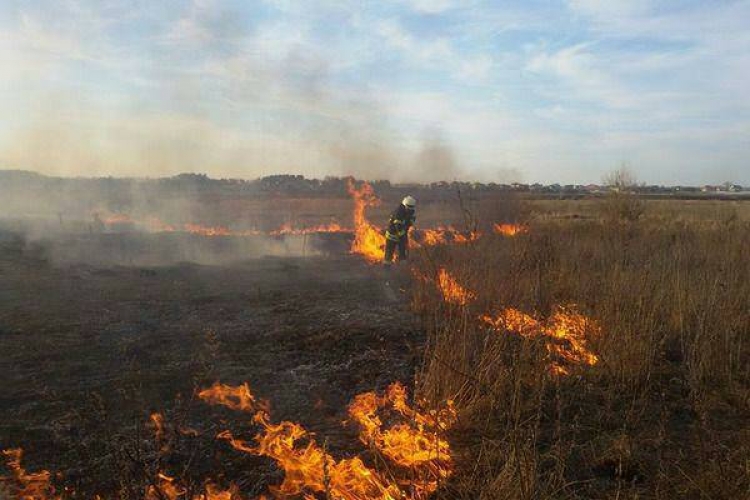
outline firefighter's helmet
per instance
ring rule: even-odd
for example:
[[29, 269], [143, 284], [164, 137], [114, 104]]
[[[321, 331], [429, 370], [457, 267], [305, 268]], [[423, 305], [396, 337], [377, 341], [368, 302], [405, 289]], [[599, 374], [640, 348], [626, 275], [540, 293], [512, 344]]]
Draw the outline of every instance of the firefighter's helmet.
[[411, 196], [407, 196], [402, 200], [402, 205], [410, 209], [415, 209], [416, 205], [416, 199]]

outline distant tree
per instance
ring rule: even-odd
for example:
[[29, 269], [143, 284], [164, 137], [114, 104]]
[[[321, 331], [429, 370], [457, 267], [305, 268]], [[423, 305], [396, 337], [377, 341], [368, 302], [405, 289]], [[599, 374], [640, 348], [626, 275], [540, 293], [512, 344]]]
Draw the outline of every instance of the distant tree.
[[604, 175], [603, 180], [604, 184], [614, 190], [623, 192], [632, 190], [639, 185], [637, 178], [635, 174], [627, 163], [622, 163], [619, 167], [611, 171]]
[[636, 175], [625, 162], [617, 168], [605, 175], [603, 179], [604, 184], [610, 188], [610, 193], [605, 199], [603, 210], [605, 216], [610, 222], [619, 223], [632, 223], [637, 221], [643, 216], [645, 209], [645, 202], [636, 194], [636, 189], [639, 185]]

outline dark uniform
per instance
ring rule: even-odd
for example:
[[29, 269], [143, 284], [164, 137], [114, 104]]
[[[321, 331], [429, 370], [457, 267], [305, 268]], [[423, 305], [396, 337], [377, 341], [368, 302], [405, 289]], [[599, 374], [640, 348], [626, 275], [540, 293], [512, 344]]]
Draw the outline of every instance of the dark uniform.
[[410, 209], [401, 203], [398, 208], [391, 215], [386, 233], [385, 258], [385, 262], [390, 263], [393, 259], [395, 249], [398, 248], [398, 256], [399, 260], [405, 260], [407, 256], [408, 244], [408, 233], [410, 228], [414, 225], [416, 218], [414, 209]]

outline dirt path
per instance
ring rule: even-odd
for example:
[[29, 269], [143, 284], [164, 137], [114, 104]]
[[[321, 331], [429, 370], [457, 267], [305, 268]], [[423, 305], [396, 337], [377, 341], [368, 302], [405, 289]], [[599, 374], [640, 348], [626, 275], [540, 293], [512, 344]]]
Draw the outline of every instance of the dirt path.
[[[178, 396], [189, 400], [195, 388], [220, 380], [227, 383], [249, 382], [255, 393], [271, 402], [274, 419], [292, 419], [330, 440], [332, 449], [346, 449], [351, 439], [339, 439], [347, 403], [359, 392], [382, 388], [393, 380], [411, 381], [423, 338], [403, 288], [408, 279], [401, 271], [369, 266], [356, 257], [348, 256], [300, 259], [261, 259], [223, 267], [185, 264], [155, 268], [75, 266], [56, 268], [20, 258], [0, 258], [0, 369], [4, 381], [0, 397], [0, 447], [23, 446], [31, 463], [60, 470], [77, 459], [76, 436], [100, 432], [105, 420], [107, 432], [121, 432], [144, 421], [151, 411], [169, 410]], [[92, 407], [100, 422], [89, 422]]]

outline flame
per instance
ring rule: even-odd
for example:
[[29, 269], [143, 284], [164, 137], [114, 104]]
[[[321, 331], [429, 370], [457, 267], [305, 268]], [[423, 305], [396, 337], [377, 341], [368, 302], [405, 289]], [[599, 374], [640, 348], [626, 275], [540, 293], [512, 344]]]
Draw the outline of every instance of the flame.
[[[228, 490], [223, 490], [215, 485], [208, 483], [205, 488], [205, 493], [195, 497], [195, 500], [226, 500], [239, 499], [240, 497], [237, 487], [233, 485]], [[261, 496], [256, 500], [265, 500], [265, 496]]]
[[[375, 445], [382, 455], [400, 466], [419, 473], [419, 481], [413, 473], [408, 480], [388, 480], [378, 472], [367, 467], [359, 457], [337, 460], [320, 447], [310, 433], [297, 423], [286, 421], [274, 425], [265, 409], [257, 410], [253, 419], [262, 429], [254, 438], [256, 445], [237, 438], [228, 430], [221, 432], [216, 438], [225, 440], [237, 451], [272, 458], [285, 473], [283, 482], [271, 490], [276, 497], [304, 496], [313, 499], [315, 494], [325, 493], [327, 498], [347, 500], [367, 500], [424, 499], [438, 488], [440, 481], [452, 473], [452, 457], [449, 444], [437, 434], [448, 428], [455, 420], [455, 412], [451, 402], [445, 410], [422, 413], [408, 405], [406, 390], [400, 383], [394, 383], [382, 397], [371, 392], [358, 395], [349, 407], [349, 415], [361, 426], [360, 439], [363, 443]], [[199, 393], [200, 397], [211, 404], [217, 404], [244, 411], [256, 410], [255, 399], [246, 384], [234, 387], [214, 383], [214, 386]], [[408, 423], [396, 424], [384, 430], [379, 412], [390, 407], [394, 413], [408, 419]], [[411, 495], [404, 494], [401, 484], [411, 486]]]
[[523, 225], [518, 224], [500, 223], [495, 223], [493, 228], [495, 233], [507, 236], [515, 236], [515, 235], [528, 232], [528, 227]]
[[175, 232], [179, 229], [177, 227], [162, 221], [156, 217], [151, 216], [146, 218], [145, 225], [149, 231], [154, 232]]
[[[228, 500], [241, 499], [237, 486], [231, 485], [229, 489], [224, 490], [213, 484], [209, 483], [205, 485], [205, 493], [199, 495], [194, 497], [194, 500]], [[265, 495], [261, 495], [255, 500], [267, 500]]]
[[244, 236], [259, 235], [263, 233], [256, 230], [234, 231], [224, 226], [208, 226], [197, 223], [187, 223], [180, 225], [175, 225], [167, 223], [155, 216], [148, 216], [143, 219], [136, 219], [127, 214], [112, 214], [102, 219], [102, 222], [107, 225], [117, 225], [128, 224], [149, 232], [182, 232], [209, 237], [214, 236]]
[[[302, 497], [311, 500], [325, 494], [326, 498], [341, 500], [426, 500], [453, 471], [453, 458], [450, 445], [441, 434], [455, 423], [456, 413], [451, 400], [442, 410], [423, 412], [409, 404], [406, 389], [399, 383], [392, 384], [382, 396], [372, 392], [359, 394], [349, 407], [349, 414], [360, 427], [359, 438], [394, 464], [387, 475], [367, 466], [360, 457], [336, 459], [315, 441], [314, 437], [299, 424], [287, 421], [276, 424], [272, 423], [268, 412], [252, 393], [248, 385], [232, 386], [217, 383], [198, 393], [199, 398], [210, 404], [221, 405], [240, 411], [254, 412], [253, 420], [261, 429], [252, 444], [237, 438], [228, 430], [221, 432], [216, 438], [225, 440], [238, 451], [273, 459], [284, 472], [284, 479], [280, 485], [269, 488], [276, 498]], [[8, 482], [12, 496], [22, 500], [61, 500], [50, 483], [51, 474], [47, 471], [28, 473], [21, 467], [22, 450], [4, 450], [13, 477], [0, 477], [0, 486]], [[201, 493], [189, 495], [186, 487], [164, 471], [159, 471], [144, 491], [143, 500], [234, 500], [242, 498], [235, 484], [223, 490], [208, 481]], [[150, 417], [157, 441], [164, 435], [164, 416], [154, 412]], [[386, 427], [384, 415], [403, 421]]]
[[134, 222], [129, 215], [125, 214], [112, 214], [101, 220], [107, 225], [132, 224], [134, 224]]
[[[175, 479], [160, 471], [156, 477], [157, 481], [153, 485], [149, 485], [146, 489], [144, 500], [175, 500], [185, 497], [187, 490], [176, 482]], [[233, 485], [228, 489], [224, 490], [211, 483], [205, 484], [205, 491], [192, 496], [192, 500], [229, 500], [241, 498], [238, 491], [237, 487]], [[261, 497], [257, 500], [261, 500], [265, 497]]]
[[477, 296], [473, 292], [461, 286], [449, 272], [445, 268], [441, 268], [438, 273], [438, 287], [443, 295], [445, 301], [452, 304], [463, 306], [467, 304]]
[[[354, 229], [344, 227], [334, 221], [329, 223], [305, 227], [294, 227], [289, 221], [276, 229], [264, 232], [256, 229], [234, 230], [224, 225], [210, 226], [198, 223], [186, 223], [179, 225], [167, 223], [154, 216], [148, 216], [143, 219], [135, 219], [127, 214], [112, 214], [102, 220], [107, 225], [129, 224], [149, 232], [183, 232], [206, 237], [231, 237], [304, 235], [318, 233], [354, 233], [354, 240], [351, 247], [351, 252], [361, 254], [370, 262], [380, 261], [383, 255], [386, 240], [382, 230], [368, 221], [365, 214], [367, 206], [378, 206], [380, 202], [369, 183], [363, 182], [359, 189], [351, 179], [348, 185], [348, 191], [354, 202], [353, 218], [355, 225]], [[413, 231], [411, 244], [415, 247], [445, 244], [463, 244], [475, 241], [483, 235], [479, 232], [460, 231], [451, 225]]]
[[599, 361], [598, 357], [587, 348], [587, 334], [599, 335], [601, 331], [597, 323], [591, 319], [578, 313], [572, 308], [558, 307], [547, 323], [544, 332], [550, 339], [554, 339], [562, 343], [555, 342], [547, 344], [550, 352], [571, 364], [595, 365]]
[[516, 309], [510, 308], [503, 310], [494, 316], [484, 315], [480, 319], [495, 329], [511, 331], [528, 338], [543, 338], [546, 343], [546, 347], [551, 359], [550, 369], [553, 374], [562, 375], [570, 374], [567, 366], [574, 365], [585, 365], [592, 366], [598, 363], [599, 359], [588, 347], [588, 336], [598, 336], [601, 332], [599, 325], [593, 320], [576, 312], [573, 306], [564, 307], [558, 306], [550, 317], [544, 323]]
[[131, 224], [149, 232], [184, 232], [207, 237], [228, 236], [241, 237], [265, 235], [271, 236], [302, 235], [317, 233], [334, 233], [353, 232], [345, 228], [336, 222], [307, 227], [295, 228], [289, 222], [276, 229], [268, 232], [263, 232], [256, 229], [240, 230], [233, 230], [225, 226], [208, 226], [197, 223], [187, 223], [180, 225], [175, 225], [167, 223], [154, 216], [149, 216], [142, 220], [133, 219], [128, 214], [113, 214], [102, 220], [106, 225]]
[[355, 228], [354, 229], [354, 240], [351, 247], [351, 252], [363, 255], [365, 259], [371, 262], [382, 260], [384, 254], [385, 238], [381, 230], [371, 224], [367, 219], [365, 215], [365, 209], [369, 206], [376, 206], [381, 202], [375, 195], [372, 186], [365, 181], [359, 189], [355, 186], [354, 182], [350, 180], [348, 184], [348, 190], [354, 201], [354, 210], [353, 215]]
[[[406, 389], [398, 382], [391, 385], [382, 397], [370, 392], [358, 395], [348, 408], [349, 415], [361, 428], [359, 436], [361, 441], [368, 446], [373, 446], [394, 463], [413, 471], [412, 484], [416, 485], [417, 497], [424, 497], [435, 491], [439, 485], [439, 481], [450, 476], [453, 468], [451, 448], [448, 442], [438, 434], [446, 430], [455, 422], [456, 415], [452, 401], [448, 401], [446, 409], [423, 414], [408, 405]], [[384, 430], [379, 412], [390, 407], [394, 411], [407, 419], [408, 423], [398, 423]], [[414, 481], [414, 475], [418, 476], [418, 480]]]
[[[380, 475], [365, 466], [359, 457], [337, 461], [316, 443], [305, 429], [298, 424], [286, 421], [276, 425], [269, 422], [266, 412], [258, 412], [253, 420], [262, 426], [262, 430], [255, 438], [258, 446], [252, 446], [246, 442], [236, 438], [228, 431], [223, 432], [217, 437], [226, 440], [236, 449], [243, 452], [272, 458], [286, 474], [281, 485], [271, 488], [271, 492], [276, 496], [286, 497], [308, 493], [319, 493], [328, 492], [329, 498], [353, 500], [376, 499], [388, 500], [400, 498], [401, 494], [397, 486], [388, 484]], [[307, 444], [300, 444], [304, 439]]]
[[198, 224], [185, 223], [184, 226], [185, 231], [192, 234], [196, 234], [204, 236], [232, 236], [232, 231], [227, 228], [223, 226], [217, 226], [213, 227], [205, 226]]
[[[13, 498], [20, 500], [61, 500], [62, 496], [56, 494], [50, 483], [50, 473], [46, 470], [36, 473], [27, 473], [21, 465], [21, 461], [23, 453], [21, 449], [12, 449], [1, 452], [6, 458], [8, 467], [12, 473], [12, 478], [0, 477], [0, 486], [7, 482], [11, 485], [9, 491]], [[187, 490], [164, 472], [158, 472], [154, 482], [145, 489], [143, 500], [177, 500], [185, 497]], [[207, 483], [204, 492], [192, 496], [192, 500], [227, 500], [240, 499], [239, 493], [236, 486], [232, 485], [229, 489], [223, 490], [211, 483]], [[95, 500], [102, 500], [101, 495], [94, 495]], [[1, 493], [5, 492], [0, 488], [0, 498], [4, 498]], [[262, 500], [266, 498], [261, 496], [257, 500]]]
[[157, 441], [161, 441], [164, 435], [164, 416], [160, 413], [152, 413], [149, 418], [154, 431], [155, 439]]
[[[267, 411], [259, 410], [255, 413], [254, 420], [263, 429], [255, 438], [257, 447], [237, 438], [229, 431], [223, 431], [216, 438], [228, 441], [232, 447], [242, 452], [272, 458], [286, 474], [282, 484], [271, 490], [277, 496], [288, 496], [312, 493], [327, 493], [329, 498], [352, 500], [394, 500], [403, 496], [398, 487], [385, 481], [378, 473], [366, 467], [360, 458], [336, 460], [317, 444], [310, 434], [299, 424], [287, 421], [276, 424], [271, 423]], [[200, 392], [199, 396], [211, 404], [218, 404], [245, 411], [253, 411], [255, 399], [246, 384], [235, 387], [216, 384], [211, 388]], [[299, 444], [304, 440], [307, 444]]]
[[532, 337], [540, 331], [541, 326], [539, 321], [515, 308], [507, 308], [500, 312], [494, 317], [488, 315], [484, 315], [480, 318], [486, 323], [498, 330], [506, 330], [515, 332], [525, 337]]
[[183, 225], [184, 231], [193, 234], [210, 237], [221, 236], [228, 236], [241, 237], [261, 235], [264, 234], [262, 232], [254, 229], [238, 231], [232, 230], [224, 226], [205, 226], [198, 224], [187, 223]]
[[222, 405], [234, 410], [240, 411], [251, 412], [255, 411], [257, 405], [256, 400], [247, 383], [237, 386], [233, 386], [222, 384], [217, 382], [209, 388], [203, 390], [198, 393], [198, 397], [207, 403], [213, 405]]
[[315, 233], [332, 233], [351, 232], [351, 230], [343, 228], [340, 224], [333, 222], [332, 223], [315, 226], [300, 228], [294, 228], [290, 223], [286, 223], [279, 228], [268, 233], [273, 236], [290, 235], [303, 235]]
[[433, 229], [423, 229], [418, 231], [419, 240], [422, 245], [431, 246], [442, 244], [463, 244], [475, 241], [481, 236], [481, 233], [472, 231], [468, 233], [462, 232], [452, 226], [440, 226]]
[[421, 243], [425, 245], [430, 246], [441, 244], [446, 244], [447, 242], [446, 234], [442, 231], [438, 229], [433, 230], [424, 230], [419, 232], [422, 237]]
[[[473, 231], [468, 234], [468, 236], [460, 232], [455, 231], [453, 234], [453, 243], [457, 243], [460, 244], [472, 242], [477, 240], [481, 237], [481, 233]], [[456, 230], [450, 229], [454, 231]]]
[[157, 475], [157, 480], [156, 484], [148, 486], [145, 496], [145, 500], [174, 500], [186, 494], [186, 490], [177, 484], [175, 482], [174, 478], [170, 477], [160, 471]]
[[21, 463], [23, 455], [23, 450], [18, 448], [1, 451], [6, 458], [6, 463], [12, 474], [12, 477], [8, 478], [0, 476], [0, 485], [7, 482], [11, 491], [18, 500], [56, 500], [62, 498], [55, 494], [55, 488], [50, 484], [51, 475], [49, 471], [45, 470], [34, 473], [29, 473], [22, 467]]

